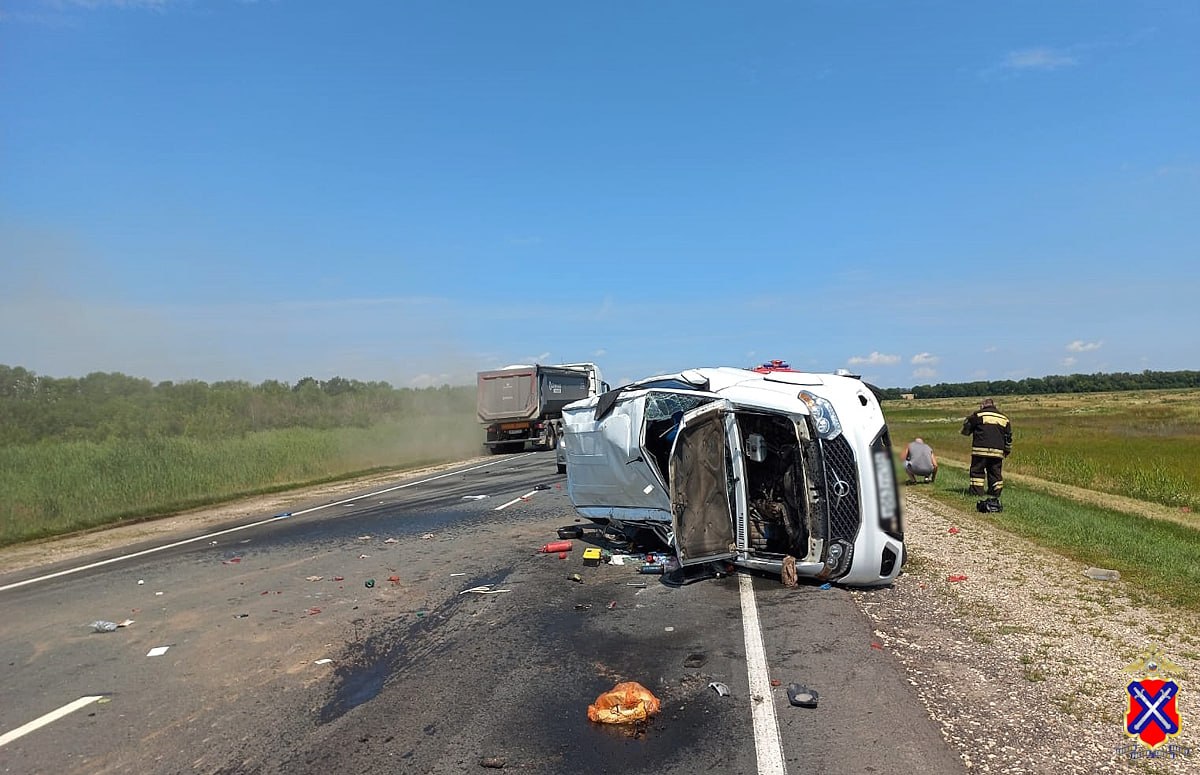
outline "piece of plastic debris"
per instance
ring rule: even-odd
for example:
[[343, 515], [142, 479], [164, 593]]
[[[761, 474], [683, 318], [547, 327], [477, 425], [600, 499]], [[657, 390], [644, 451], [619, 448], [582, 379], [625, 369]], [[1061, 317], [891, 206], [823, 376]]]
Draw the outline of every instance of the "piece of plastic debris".
[[435, 536], [431, 533], [426, 533], [422, 535], [422, 539], [425, 540], [432, 540]]
[[613, 689], [600, 695], [595, 702], [588, 707], [588, 717], [590, 721], [601, 723], [618, 724], [642, 721], [658, 713], [660, 709], [660, 700], [641, 684], [632, 681], [617, 684]]
[[824, 590], [830, 590], [832, 587], [831, 583], [826, 582], [821, 585], [820, 585], [819, 589]]
[[319, 581], [323, 579], [323, 576], [315, 575], [311, 575], [306, 577], [305, 581], [314, 582]]
[[222, 564], [237, 564], [242, 561], [242, 557], [234, 557], [227, 560], [222, 561]]
[[574, 610], [581, 611], [591, 610], [591, 604], [585, 604], [579, 603], [574, 605]]
[[291, 512], [282, 512], [280, 513], [275, 515], [275, 517], [288, 517], [292, 516]]
[[389, 576], [387, 580], [394, 585], [399, 584], [400, 582], [400, 577], [397, 575]]
[[959, 528], [955, 526], [951, 526], [948, 531], [949, 534], [957, 534], [961, 531], [960, 530]]
[[246, 618], [250, 617], [248, 613], [239, 613], [241, 614], [236, 614], [232, 617], [236, 619]]
[[213, 546], [218, 545], [218, 541], [214, 540], [209, 543]]
[[98, 620], [91, 623], [91, 628], [96, 632], [100, 633], [113, 632], [117, 630], [119, 626], [117, 623], [109, 621]]
[[118, 627], [122, 628], [127, 627], [135, 623], [135, 620], [130, 619], [126, 619], [118, 623]]
[[507, 589], [491, 589], [492, 585], [488, 584], [463, 590], [458, 594], [461, 595], [469, 593], [482, 594], [496, 594], [511, 591]]
[[398, 539], [397, 539], [393, 537], [388, 537], [390, 538], [385, 539], [383, 543], [386, 544], [391, 544], [398, 543]]
[[628, 556], [616, 554], [610, 556], [608, 560], [608, 564], [619, 566], [623, 566]]
[[708, 684], [708, 688], [715, 690], [719, 696], [730, 696], [731, 692], [728, 686], [720, 682], [712, 682]]
[[322, 658], [315, 661], [314, 662], [315, 665], [323, 665], [332, 663], [334, 661], [330, 658]]
[[506, 767], [506, 759], [499, 757], [482, 757], [479, 763], [481, 767], [487, 768], [500, 769]]
[[676, 629], [672, 626], [665, 626], [664, 629], [665, 632], [672, 632]]
[[157, 596], [161, 596], [165, 593], [162, 591], [156, 591], [155, 594]]
[[373, 588], [375, 585], [375, 580], [373, 578], [367, 579], [364, 583], [365, 588]]
[[161, 656], [165, 654], [169, 648], [169, 646], [157, 646], [159, 647], [154, 647], [149, 650], [146, 655], [148, 657], [154, 657]]
[[1120, 574], [1118, 570], [1090, 567], [1083, 571], [1084, 575], [1094, 580], [1112, 581], [1116, 581], [1120, 579]]
[[652, 492], [654, 488], [653, 487], [652, 485], [647, 485], [643, 490], [643, 494], [648, 494]]
[[416, 612], [417, 619], [418, 618], [423, 618], [427, 615], [428, 611], [420, 610]]
[[607, 604], [607, 609], [610, 610], [614, 610], [617, 606], [617, 604], [615, 600], [611, 601]]
[[138, 585], [144, 585], [145, 583], [146, 582], [142, 579], [139, 579], [137, 582]]
[[465, 576], [468, 574], [464, 572], [457, 572], [455, 573], [451, 573], [450, 576], [452, 577], [456, 577]]
[[647, 584], [644, 582], [629, 582], [625, 585], [633, 587], [646, 588]]
[[967, 576], [963, 574], [952, 574], [947, 576], [947, 582], [961, 582], [967, 580]]
[[773, 687], [777, 687], [783, 684], [779, 679], [770, 679], [770, 685]]
[[369, 555], [364, 554], [360, 554], [357, 559], [365, 559], [369, 558]]
[[333, 577], [333, 581], [337, 582], [344, 581], [344, 576], [335, 576]]
[[317, 615], [321, 613], [321, 608], [317, 607], [311, 607], [306, 611], [306, 615], [313, 616]]
[[568, 553], [566, 552], [559, 552], [557, 557], [561, 560], [565, 560], [568, 556]]
[[533, 487], [533, 489], [538, 491], [551, 489], [550, 485], [542, 483], [544, 484], [538, 484]]
[[577, 583], [583, 583], [583, 579], [577, 572], [576, 574], [572, 574], [566, 577], [570, 580]]
[[485, 494], [481, 495], [470, 495], [462, 496], [462, 500], [478, 500], [487, 499], [489, 496]]
[[789, 701], [792, 705], [800, 707], [813, 708], [817, 707], [819, 696], [818, 692], [800, 684], [793, 683], [788, 686], [787, 690]]
[[882, 650], [882, 646], [883, 645], [878, 642], [871, 642], [870, 646], [874, 649], [881, 650]]
[[367, 541], [372, 539], [372, 535], [363, 535], [358, 537], [358, 540], [363, 541]]

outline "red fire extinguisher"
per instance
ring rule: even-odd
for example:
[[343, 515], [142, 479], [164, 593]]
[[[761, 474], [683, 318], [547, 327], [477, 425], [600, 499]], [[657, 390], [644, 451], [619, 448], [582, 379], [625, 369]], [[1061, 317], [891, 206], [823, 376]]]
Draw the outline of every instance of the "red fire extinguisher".
[[544, 544], [539, 551], [542, 553], [551, 553], [566, 552], [572, 550], [572, 543], [569, 541], [559, 541]]

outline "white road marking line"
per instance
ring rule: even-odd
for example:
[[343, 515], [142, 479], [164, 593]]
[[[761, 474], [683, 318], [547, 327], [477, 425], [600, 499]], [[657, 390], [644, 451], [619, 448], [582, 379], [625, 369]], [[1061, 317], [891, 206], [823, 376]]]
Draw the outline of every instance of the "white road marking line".
[[95, 695], [91, 696], [85, 696], [63, 706], [0, 736], [0, 747], [16, 740], [25, 735], [51, 723], [65, 716], [98, 700], [102, 699], [103, 695]]
[[499, 511], [517, 503], [527, 499], [535, 494], [538, 490], [531, 490], [531, 491], [522, 496], [520, 496], [506, 503], [494, 508], [494, 511]]
[[[743, 619], [743, 626], [751, 709], [759, 775], [786, 775], [787, 769], [785, 764], [761, 631], [753, 589], [753, 582], [749, 574], [739, 574], [739, 588]], [[755, 695], [763, 699], [759, 702], [754, 701]]]
[[190, 538], [111, 558], [71, 568], [18, 582], [11, 583], [0, 587], [1, 592], [108, 565], [174, 548], [196, 542], [260, 526], [281, 520], [314, 512], [345, 503], [427, 483], [451, 476], [469, 472], [534, 454], [530, 452], [523, 455], [509, 457], [466, 469], [460, 469], [429, 478], [392, 487], [344, 500], [321, 505], [299, 511], [286, 513], [247, 524]]

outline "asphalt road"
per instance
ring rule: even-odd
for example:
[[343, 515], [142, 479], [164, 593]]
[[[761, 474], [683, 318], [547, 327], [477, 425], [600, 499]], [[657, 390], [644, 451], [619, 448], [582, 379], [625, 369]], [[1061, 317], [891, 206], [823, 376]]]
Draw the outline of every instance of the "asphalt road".
[[[536, 552], [560, 526], [576, 522], [550, 452], [499, 457], [424, 479], [405, 480], [333, 502], [296, 503], [287, 518], [265, 513], [233, 532], [180, 535], [172, 541], [134, 546], [61, 565], [0, 574], [0, 647], [4, 676], [0, 691], [0, 773], [456, 773], [485, 771], [483, 763], [529, 773], [778, 773], [963, 772], [888, 652], [879, 648], [849, 589], [784, 588], [775, 577], [738, 574], [674, 587], [629, 565], [584, 566], [581, 549], [601, 536], [577, 540], [567, 559]], [[587, 721], [586, 706], [619, 681], [640, 681], [662, 700], [662, 712], [641, 726], [604, 726]], [[797, 681], [820, 693], [816, 709], [789, 705], [786, 688]], [[93, 632], [92, 621], [134, 622], [113, 632]], [[728, 697], [709, 687], [713, 681], [728, 686]], [[494, 595], [463, 591], [486, 584]]]

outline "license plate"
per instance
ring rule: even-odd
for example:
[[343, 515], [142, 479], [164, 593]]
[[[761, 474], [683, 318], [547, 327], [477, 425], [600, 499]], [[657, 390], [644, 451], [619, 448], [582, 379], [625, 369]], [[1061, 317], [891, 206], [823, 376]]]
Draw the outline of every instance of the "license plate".
[[506, 431], [514, 430], [525, 429], [529, 427], [529, 423], [505, 423], [500, 426], [501, 430]]

